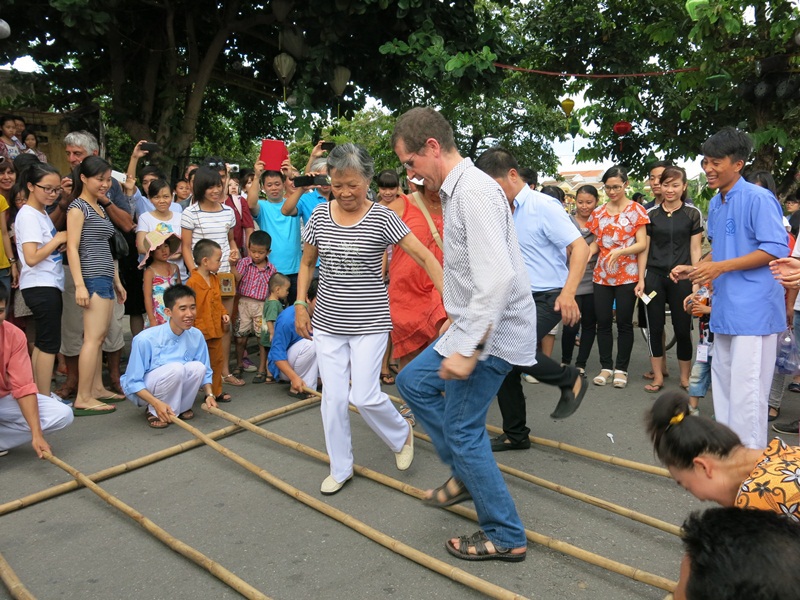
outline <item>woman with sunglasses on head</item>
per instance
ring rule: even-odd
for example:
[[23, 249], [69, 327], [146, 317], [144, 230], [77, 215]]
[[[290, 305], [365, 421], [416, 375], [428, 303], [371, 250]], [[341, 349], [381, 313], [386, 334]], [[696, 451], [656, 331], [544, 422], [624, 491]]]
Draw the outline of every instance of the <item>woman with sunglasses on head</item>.
[[[615, 388], [626, 388], [628, 377], [628, 368], [634, 340], [633, 325], [633, 312], [636, 298], [644, 289], [646, 237], [645, 226], [650, 221], [643, 207], [627, 198], [628, 177], [626, 168], [614, 165], [603, 174], [602, 181], [609, 200], [593, 212], [585, 226], [597, 237], [590, 247], [592, 254], [599, 254], [593, 277], [595, 307], [597, 319], [597, 339], [602, 371], [592, 380], [595, 385], [605, 385], [611, 380]], [[612, 330], [614, 319], [615, 303], [618, 340], [616, 363], [613, 358], [614, 339]]]
[[677, 347], [681, 387], [688, 389], [692, 363], [691, 316], [684, 308], [684, 300], [694, 292], [690, 280], [672, 281], [670, 277], [671, 270], [678, 265], [695, 265], [700, 261], [702, 250], [703, 220], [700, 211], [695, 207], [686, 204], [687, 178], [683, 168], [668, 165], [660, 175], [660, 190], [662, 202], [649, 209], [647, 213], [650, 223], [646, 225], [647, 237], [647, 270], [645, 280], [645, 294], [656, 293], [645, 309], [653, 378], [652, 382], [644, 386], [645, 392], [654, 393], [660, 391], [664, 383], [664, 353], [663, 337], [666, 305], [669, 303]]

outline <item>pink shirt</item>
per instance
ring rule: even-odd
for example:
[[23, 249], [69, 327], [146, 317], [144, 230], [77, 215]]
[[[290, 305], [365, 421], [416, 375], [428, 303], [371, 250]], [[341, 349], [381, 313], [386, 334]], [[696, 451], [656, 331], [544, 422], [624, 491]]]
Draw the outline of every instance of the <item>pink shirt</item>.
[[0, 397], [11, 395], [17, 400], [28, 395], [37, 394], [38, 390], [34, 381], [31, 363], [27, 348], [27, 340], [25, 334], [17, 327], [7, 321], [3, 321], [0, 328]]

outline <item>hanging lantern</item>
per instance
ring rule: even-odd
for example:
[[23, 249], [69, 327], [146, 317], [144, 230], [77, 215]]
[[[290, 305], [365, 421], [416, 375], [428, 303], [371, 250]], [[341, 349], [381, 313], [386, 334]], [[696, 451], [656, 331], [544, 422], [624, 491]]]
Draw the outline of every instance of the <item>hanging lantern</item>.
[[569, 128], [569, 132], [572, 136], [573, 140], [573, 145], [572, 150], [575, 151], [575, 139], [581, 130], [581, 124], [578, 118], [570, 119]]
[[560, 105], [567, 118], [569, 119], [576, 103], [571, 99], [567, 98], [561, 101]]
[[295, 72], [296, 64], [292, 56], [286, 53], [281, 53], [275, 57], [273, 64], [274, 69], [283, 84], [284, 102], [286, 101], [286, 86], [292, 78]]
[[302, 32], [295, 26], [286, 28], [280, 33], [279, 48], [283, 48], [296, 58], [299, 59], [303, 57], [306, 49], [305, 42]]
[[10, 25], [4, 20], [0, 19], [0, 39], [5, 39], [9, 37], [11, 33]]
[[[618, 121], [618, 122], [614, 124], [613, 129], [614, 133], [621, 138], [629, 134], [632, 130], [632, 125], [629, 121]], [[620, 140], [620, 152], [623, 148], [623, 140]]]
[[278, 22], [283, 22], [291, 11], [294, 3], [293, 0], [271, 0], [270, 4], [271, 4], [272, 11]]
[[[334, 68], [332, 82], [331, 80], [331, 85], [337, 98], [341, 99], [345, 89], [349, 81], [351, 73], [349, 69], [346, 67], [339, 65]], [[340, 107], [339, 101], [337, 101], [337, 118], [339, 117]]]

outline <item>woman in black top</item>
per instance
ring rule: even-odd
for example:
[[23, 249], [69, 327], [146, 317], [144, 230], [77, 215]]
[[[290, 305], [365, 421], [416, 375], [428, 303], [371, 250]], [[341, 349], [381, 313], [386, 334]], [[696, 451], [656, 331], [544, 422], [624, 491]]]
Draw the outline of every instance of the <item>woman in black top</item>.
[[677, 343], [677, 354], [680, 370], [680, 384], [685, 390], [688, 386], [692, 362], [691, 315], [683, 310], [683, 300], [693, 292], [689, 280], [674, 282], [670, 279], [669, 273], [676, 265], [696, 265], [700, 258], [703, 228], [702, 216], [698, 208], [685, 204], [687, 183], [686, 172], [680, 167], [666, 167], [660, 178], [663, 202], [647, 211], [651, 222], [646, 225], [648, 245], [648, 254], [644, 296], [657, 292], [647, 306], [648, 343], [654, 377], [652, 383], [645, 385], [645, 391], [655, 393], [663, 387], [664, 377], [662, 369], [664, 352], [663, 341], [666, 303], [670, 305], [673, 327]]

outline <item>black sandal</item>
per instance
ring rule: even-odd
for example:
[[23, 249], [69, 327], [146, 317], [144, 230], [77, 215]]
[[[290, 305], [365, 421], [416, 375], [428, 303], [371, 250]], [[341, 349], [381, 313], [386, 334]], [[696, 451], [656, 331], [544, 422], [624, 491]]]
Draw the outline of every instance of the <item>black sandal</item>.
[[[493, 544], [495, 551], [490, 553], [487, 548], [486, 542], [491, 542], [482, 530], [479, 530], [470, 536], [460, 536], [458, 539], [458, 547], [453, 546], [449, 539], [445, 543], [446, 550], [452, 555], [458, 558], [469, 561], [498, 560], [512, 562], [520, 562], [525, 560], [527, 551], [520, 553], [512, 553], [512, 549], [499, 546]], [[471, 547], [475, 547], [475, 554], [469, 552]]]
[[[442, 485], [434, 489], [431, 496], [422, 499], [423, 503], [428, 506], [442, 508], [466, 501], [471, 499], [471, 495], [462, 482], [454, 477], [451, 477]], [[457, 488], [454, 493], [450, 487], [452, 481]]]
[[232, 398], [232, 396], [228, 393], [226, 392], [216, 397], [216, 401], [219, 403], [224, 403], [231, 402]]

